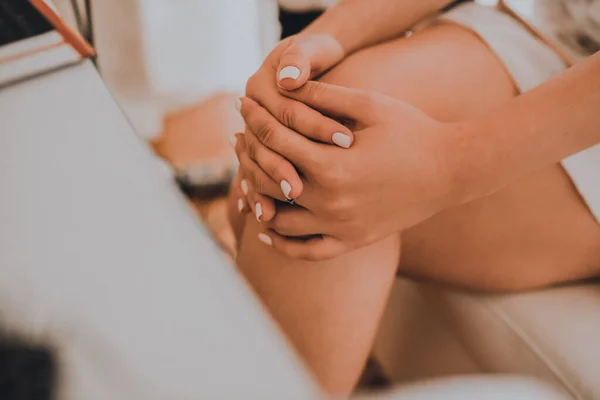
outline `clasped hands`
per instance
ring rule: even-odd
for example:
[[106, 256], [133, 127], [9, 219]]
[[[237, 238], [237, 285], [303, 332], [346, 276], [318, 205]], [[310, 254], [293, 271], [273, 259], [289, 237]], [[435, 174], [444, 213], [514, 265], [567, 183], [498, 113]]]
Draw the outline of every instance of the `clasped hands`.
[[246, 96], [237, 104], [246, 123], [245, 133], [236, 134], [235, 150], [240, 163], [240, 187], [234, 189], [240, 212], [253, 212], [264, 228], [257, 239], [290, 257], [311, 260], [329, 259], [397, 233], [424, 220], [456, 203], [454, 164], [451, 148], [458, 130], [451, 124], [441, 124], [410, 105], [377, 93], [336, 86], [311, 80], [344, 59], [343, 49], [328, 35], [301, 35], [285, 40], [271, 53], [257, 73], [248, 81]]

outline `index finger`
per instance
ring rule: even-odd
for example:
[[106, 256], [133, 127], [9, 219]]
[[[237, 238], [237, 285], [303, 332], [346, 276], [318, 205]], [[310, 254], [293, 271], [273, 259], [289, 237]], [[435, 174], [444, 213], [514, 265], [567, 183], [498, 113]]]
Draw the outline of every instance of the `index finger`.
[[327, 115], [337, 117], [347, 118], [368, 124], [375, 121], [383, 102], [382, 95], [372, 92], [350, 88], [314, 81], [308, 81], [300, 88], [293, 91], [280, 90], [280, 93], [286, 97], [299, 101]]
[[242, 98], [241, 113], [248, 127], [260, 141], [264, 145], [288, 160], [295, 166], [300, 169], [304, 169], [308, 166], [313, 166], [315, 162], [324, 156], [323, 150], [326, 145], [314, 142], [300, 134], [290, 129], [281, 123], [264, 108], [253, 100], [248, 98]]

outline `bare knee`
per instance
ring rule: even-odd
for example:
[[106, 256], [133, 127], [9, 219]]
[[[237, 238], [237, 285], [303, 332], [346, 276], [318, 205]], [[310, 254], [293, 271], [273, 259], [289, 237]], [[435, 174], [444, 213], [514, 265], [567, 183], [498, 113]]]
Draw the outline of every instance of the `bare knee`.
[[[450, 121], [463, 119], [486, 112], [515, 96], [516, 92], [515, 85], [502, 64], [489, 48], [470, 32], [455, 25], [438, 25], [417, 33], [408, 38], [398, 38], [354, 53], [322, 77], [322, 81], [342, 86], [375, 91], [410, 103], [438, 120]], [[449, 97], [454, 101], [448, 102]]]

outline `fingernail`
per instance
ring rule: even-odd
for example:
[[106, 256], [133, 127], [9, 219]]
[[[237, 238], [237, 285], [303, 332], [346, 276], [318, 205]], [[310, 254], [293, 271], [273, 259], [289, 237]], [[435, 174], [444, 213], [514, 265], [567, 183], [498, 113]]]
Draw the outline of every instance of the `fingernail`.
[[281, 189], [286, 199], [290, 199], [290, 194], [292, 190], [292, 188], [290, 184], [286, 180], [282, 180], [280, 184]]
[[259, 233], [258, 236], [259, 240], [265, 244], [269, 246], [272, 246], [273, 243], [271, 237], [263, 233]]
[[235, 148], [237, 143], [237, 134], [233, 134], [235, 135], [230, 136], [229, 140], [232, 147]]
[[240, 185], [243, 193], [246, 195], [248, 194], [248, 185], [246, 180], [242, 180]]
[[242, 199], [238, 199], [238, 212], [241, 213], [243, 211], [244, 207], [244, 201]]
[[337, 132], [333, 134], [332, 139], [333, 143], [340, 147], [348, 149], [351, 145], [351, 140], [350, 136], [340, 132]]
[[241, 113], [242, 103], [240, 98], [236, 98], [234, 101], [234, 105], [237, 111]]
[[261, 217], [263, 213], [262, 209], [262, 205], [260, 203], [256, 203], [255, 209], [256, 217], [257, 221], [261, 222], [260, 217]]
[[293, 66], [287, 66], [282, 69], [281, 70], [279, 74], [279, 78], [280, 82], [281, 80], [289, 78], [295, 80], [299, 78], [301, 73], [301, 72], [297, 67]]

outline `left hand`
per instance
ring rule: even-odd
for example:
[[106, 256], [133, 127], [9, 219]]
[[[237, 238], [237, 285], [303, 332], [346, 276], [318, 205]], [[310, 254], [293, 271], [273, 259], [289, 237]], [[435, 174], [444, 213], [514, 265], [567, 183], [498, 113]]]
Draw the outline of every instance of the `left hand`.
[[356, 90], [315, 82], [308, 82], [304, 87], [295, 91], [283, 92], [285, 96], [295, 99], [330, 117], [350, 121], [355, 135], [355, 142], [349, 150], [313, 141], [281, 124], [257, 103], [249, 99], [244, 99], [241, 111], [248, 127], [257, 137], [248, 143], [237, 143], [238, 156], [250, 154], [256, 170], [268, 171], [273, 168], [271, 161], [250, 148], [258, 143], [290, 161], [303, 176], [303, 193], [296, 199], [297, 205], [280, 204], [273, 218], [264, 224], [266, 229], [260, 239], [288, 256], [311, 260], [327, 259], [379, 240], [416, 224], [454, 204], [452, 185], [454, 178], [451, 166], [449, 144], [457, 131], [454, 125], [439, 123], [410, 105], [376, 93]]

